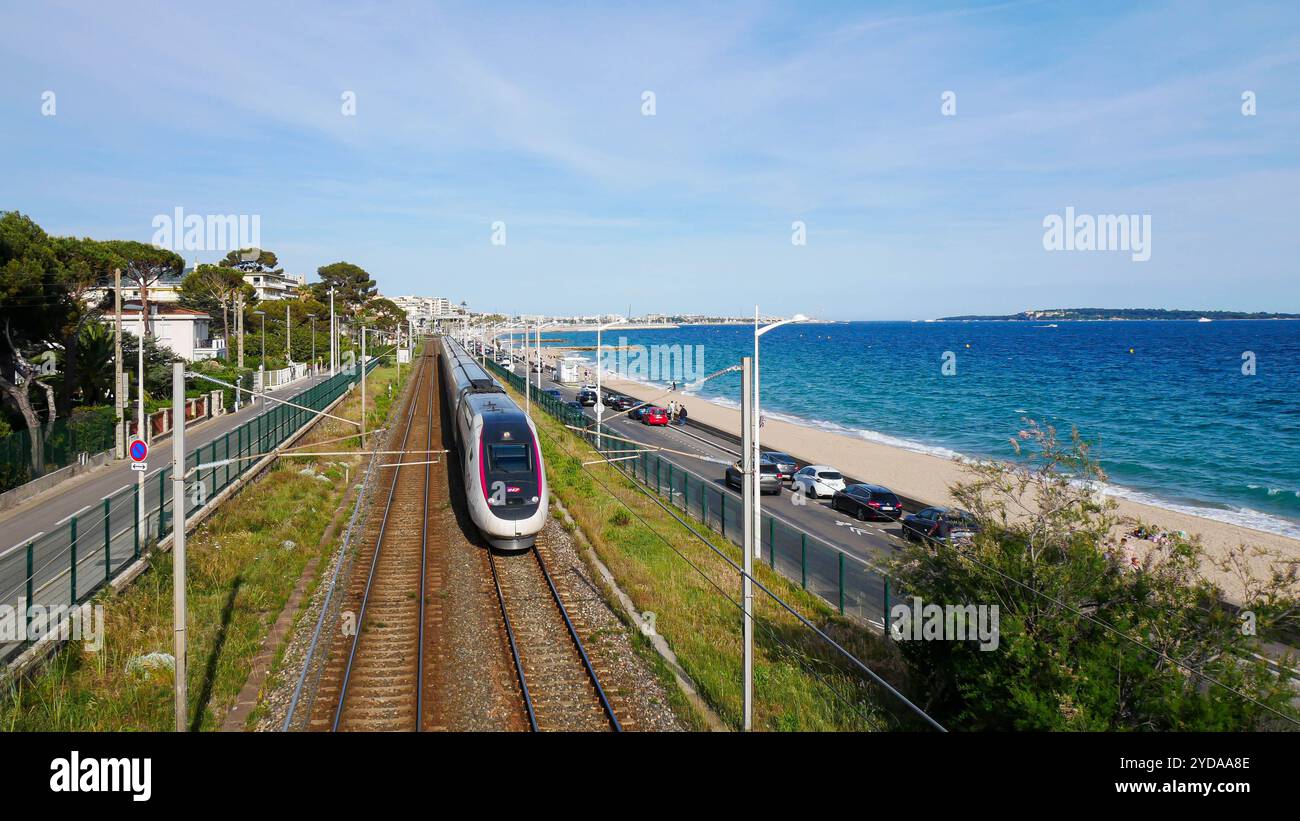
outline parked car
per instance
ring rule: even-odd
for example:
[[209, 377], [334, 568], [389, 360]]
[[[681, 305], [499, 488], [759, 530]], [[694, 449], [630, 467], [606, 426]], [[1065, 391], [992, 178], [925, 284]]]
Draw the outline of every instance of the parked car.
[[882, 486], [870, 484], [854, 484], [834, 493], [831, 498], [830, 508], [853, 515], [860, 520], [872, 518], [898, 520], [903, 514], [901, 502], [893, 492]]
[[[776, 465], [769, 462], [760, 462], [760, 492], [764, 494], [780, 494], [783, 488], [783, 483]], [[737, 462], [727, 467], [725, 478], [726, 484], [739, 490], [743, 489], [743, 472], [741, 464]]]
[[669, 423], [669, 418], [666, 408], [655, 406], [642, 406], [639, 418], [644, 424], [652, 426], [667, 426]]
[[503, 357], [498, 360], [497, 364], [501, 367], [508, 371], [513, 371], [513, 363], [511, 359], [507, 357]]
[[597, 397], [595, 391], [584, 388], [578, 392], [576, 399], [581, 405], [586, 407], [593, 406], [597, 403]]
[[801, 492], [809, 498], [832, 497], [837, 491], [843, 491], [846, 485], [841, 473], [832, 467], [824, 465], [809, 465], [796, 472], [793, 477], [792, 486], [796, 492]]
[[958, 543], [969, 542], [980, 530], [980, 526], [974, 516], [967, 511], [955, 508], [941, 507], [931, 507], [905, 517], [902, 522], [902, 536], [909, 541], [936, 540]]
[[627, 411], [641, 404], [639, 401], [629, 396], [621, 395], [617, 395], [613, 400], [607, 403], [608, 406], [617, 411]]
[[782, 475], [783, 480], [791, 480], [799, 468], [796, 461], [792, 456], [782, 452], [770, 451], [764, 451], [760, 457], [762, 460], [771, 462], [777, 465], [779, 470]]
[[651, 405], [645, 404], [632, 408], [627, 415], [629, 419], [641, 421], [644, 413], [652, 407]]

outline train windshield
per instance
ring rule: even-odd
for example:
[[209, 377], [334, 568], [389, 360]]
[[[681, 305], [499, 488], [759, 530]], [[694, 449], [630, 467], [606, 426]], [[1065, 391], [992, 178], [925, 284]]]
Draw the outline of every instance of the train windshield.
[[489, 460], [489, 468], [492, 472], [517, 473], [530, 473], [532, 469], [531, 460], [531, 450], [526, 444], [508, 443], [490, 444], [488, 448]]

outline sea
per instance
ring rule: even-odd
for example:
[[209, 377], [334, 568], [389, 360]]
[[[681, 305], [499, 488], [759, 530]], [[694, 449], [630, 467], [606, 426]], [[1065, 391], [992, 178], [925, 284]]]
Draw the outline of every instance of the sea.
[[[938, 456], [1015, 459], [1009, 440], [1025, 427], [1025, 418], [1054, 426], [1066, 436], [1073, 427], [1091, 442], [1109, 478], [1107, 493], [1300, 539], [1300, 320], [1167, 321], [954, 321], [809, 323], [783, 326], [762, 336], [760, 356], [763, 415]], [[753, 325], [713, 325], [654, 330], [610, 330], [603, 333], [603, 345], [681, 345], [707, 374], [737, 363], [753, 350]], [[685, 388], [687, 394], [739, 406], [740, 374], [734, 373]], [[595, 346], [595, 333], [559, 330], [543, 332], [543, 344]], [[864, 477], [888, 485], [888, 477]], [[577, 354], [594, 362], [594, 351]]]

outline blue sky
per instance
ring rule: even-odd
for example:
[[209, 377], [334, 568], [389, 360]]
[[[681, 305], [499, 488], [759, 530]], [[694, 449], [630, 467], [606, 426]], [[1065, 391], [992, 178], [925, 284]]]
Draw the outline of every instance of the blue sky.
[[[262, 240], [295, 273], [344, 258], [370, 270], [387, 294], [445, 295], [479, 309], [557, 313], [678, 311], [806, 313], [835, 318], [900, 319], [1069, 305], [1300, 310], [1300, 8], [1293, 3], [1046, 3], [430, 4], [424, 3], [6, 4], [0, 51], [0, 207], [26, 212], [52, 233], [150, 240], [155, 214], [261, 214]], [[1071, 206], [1087, 214], [1150, 214], [1152, 259], [1140, 264], [1121, 252], [1046, 252], [1042, 220]], [[41, 116], [42, 92], [56, 92], [57, 115]], [[941, 94], [955, 91], [957, 115], [942, 116]], [[356, 117], [340, 113], [344, 91], [356, 93]], [[1241, 94], [1256, 94], [1257, 115], [1243, 117]], [[790, 243], [795, 220], [807, 225], [807, 245]], [[656, 116], [642, 116], [642, 93], [655, 92]], [[490, 243], [494, 221], [506, 223], [506, 245]]]

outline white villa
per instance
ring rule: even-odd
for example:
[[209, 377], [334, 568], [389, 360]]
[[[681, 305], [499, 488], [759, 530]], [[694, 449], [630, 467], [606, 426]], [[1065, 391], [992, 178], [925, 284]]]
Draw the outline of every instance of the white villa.
[[[223, 355], [226, 340], [219, 338], [211, 338], [209, 333], [211, 318], [208, 314], [164, 302], [156, 303], [151, 300], [149, 306], [149, 329], [160, 345], [168, 347], [177, 355], [189, 361], [196, 361], [213, 358]], [[139, 302], [124, 304], [122, 314], [123, 330], [138, 337], [142, 335], [141, 311]], [[106, 319], [113, 322], [110, 314]]]

